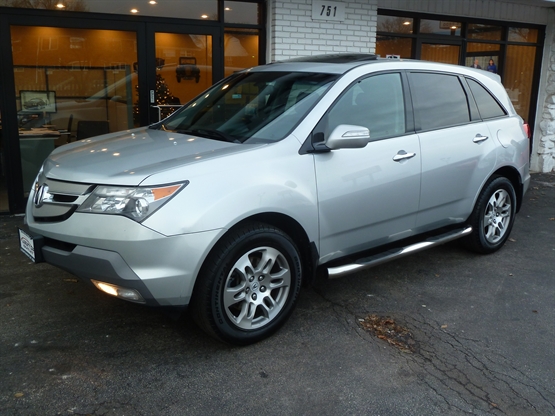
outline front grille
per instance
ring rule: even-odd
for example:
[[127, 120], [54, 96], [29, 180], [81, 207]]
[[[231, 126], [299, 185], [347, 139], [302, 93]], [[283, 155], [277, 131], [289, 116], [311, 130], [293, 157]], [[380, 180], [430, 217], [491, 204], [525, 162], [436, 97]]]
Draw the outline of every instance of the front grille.
[[86, 199], [95, 187], [95, 185], [52, 180], [45, 177], [41, 174], [36, 183], [33, 191], [30, 196], [32, 199], [32, 214], [35, 221], [43, 223], [52, 222], [60, 222], [69, 218]]

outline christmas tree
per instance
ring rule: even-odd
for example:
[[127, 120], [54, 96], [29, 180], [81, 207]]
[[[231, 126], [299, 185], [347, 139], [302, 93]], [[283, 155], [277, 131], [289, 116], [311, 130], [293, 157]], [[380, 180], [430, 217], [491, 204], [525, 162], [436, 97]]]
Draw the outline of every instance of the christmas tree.
[[[155, 105], [181, 105], [179, 98], [173, 95], [168, 87], [164, 78], [158, 73], [156, 74], [155, 97]], [[160, 108], [160, 119], [164, 119], [174, 112], [179, 107], [172, 107], [168, 108]], [[134, 108], [134, 120], [136, 126], [140, 125], [139, 112], [139, 99], [136, 100]], [[139, 85], [135, 86], [137, 98], [139, 94]], [[155, 122], [158, 120], [153, 120], [151, 121]]]

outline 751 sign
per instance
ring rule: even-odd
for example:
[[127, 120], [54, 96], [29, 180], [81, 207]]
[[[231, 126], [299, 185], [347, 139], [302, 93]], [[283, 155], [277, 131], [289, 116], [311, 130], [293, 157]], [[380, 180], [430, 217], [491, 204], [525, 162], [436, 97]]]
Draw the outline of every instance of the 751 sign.
[[312, 20], [344, 21], [345, 15], [345, 4], [340, 2], [313, 0], [312, 5]]

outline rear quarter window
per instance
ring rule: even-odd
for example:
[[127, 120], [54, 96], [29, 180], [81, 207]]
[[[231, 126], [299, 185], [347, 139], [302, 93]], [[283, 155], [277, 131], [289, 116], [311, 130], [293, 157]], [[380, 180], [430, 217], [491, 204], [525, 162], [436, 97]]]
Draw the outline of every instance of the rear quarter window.
[[430, 130], [459, 125], [470, 122], [470, 115], [467, 97], [459, 78], [455, 75], [432, 73], [423, 73], [415, 72], [410, 74], [410, 84], [413, 101], [416, 126], [418, 130]]
[[467, 81], [470, 88], [473, 96], [478, 107], [479, 112], [482, 119], [488, 119], [505, 116], [506, 112], [490, 93], [489, 91], [484, 88], [481, 84], [472, 79], [467, 78]]

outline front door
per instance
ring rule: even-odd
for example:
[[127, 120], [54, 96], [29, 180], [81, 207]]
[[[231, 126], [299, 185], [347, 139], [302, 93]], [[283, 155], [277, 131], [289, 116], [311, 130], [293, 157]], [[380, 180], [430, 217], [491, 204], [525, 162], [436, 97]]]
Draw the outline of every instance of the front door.
[[315, 155], [320, 225], [320, 247], [321, 261], [327, 261], [382, 244], [395, 241], [410, 236], [414, 230], [420, 195], [421, 155], [418, 135], [407, 133], [405, 106], [401, 74], [393, 72], [374, 75], [357, 81], [342, 95], [316, 128], [328, 134], [338, 125], [345, 124], [369, 128], [371, 140], [366, 147], [358, 149], [342, 149]]

